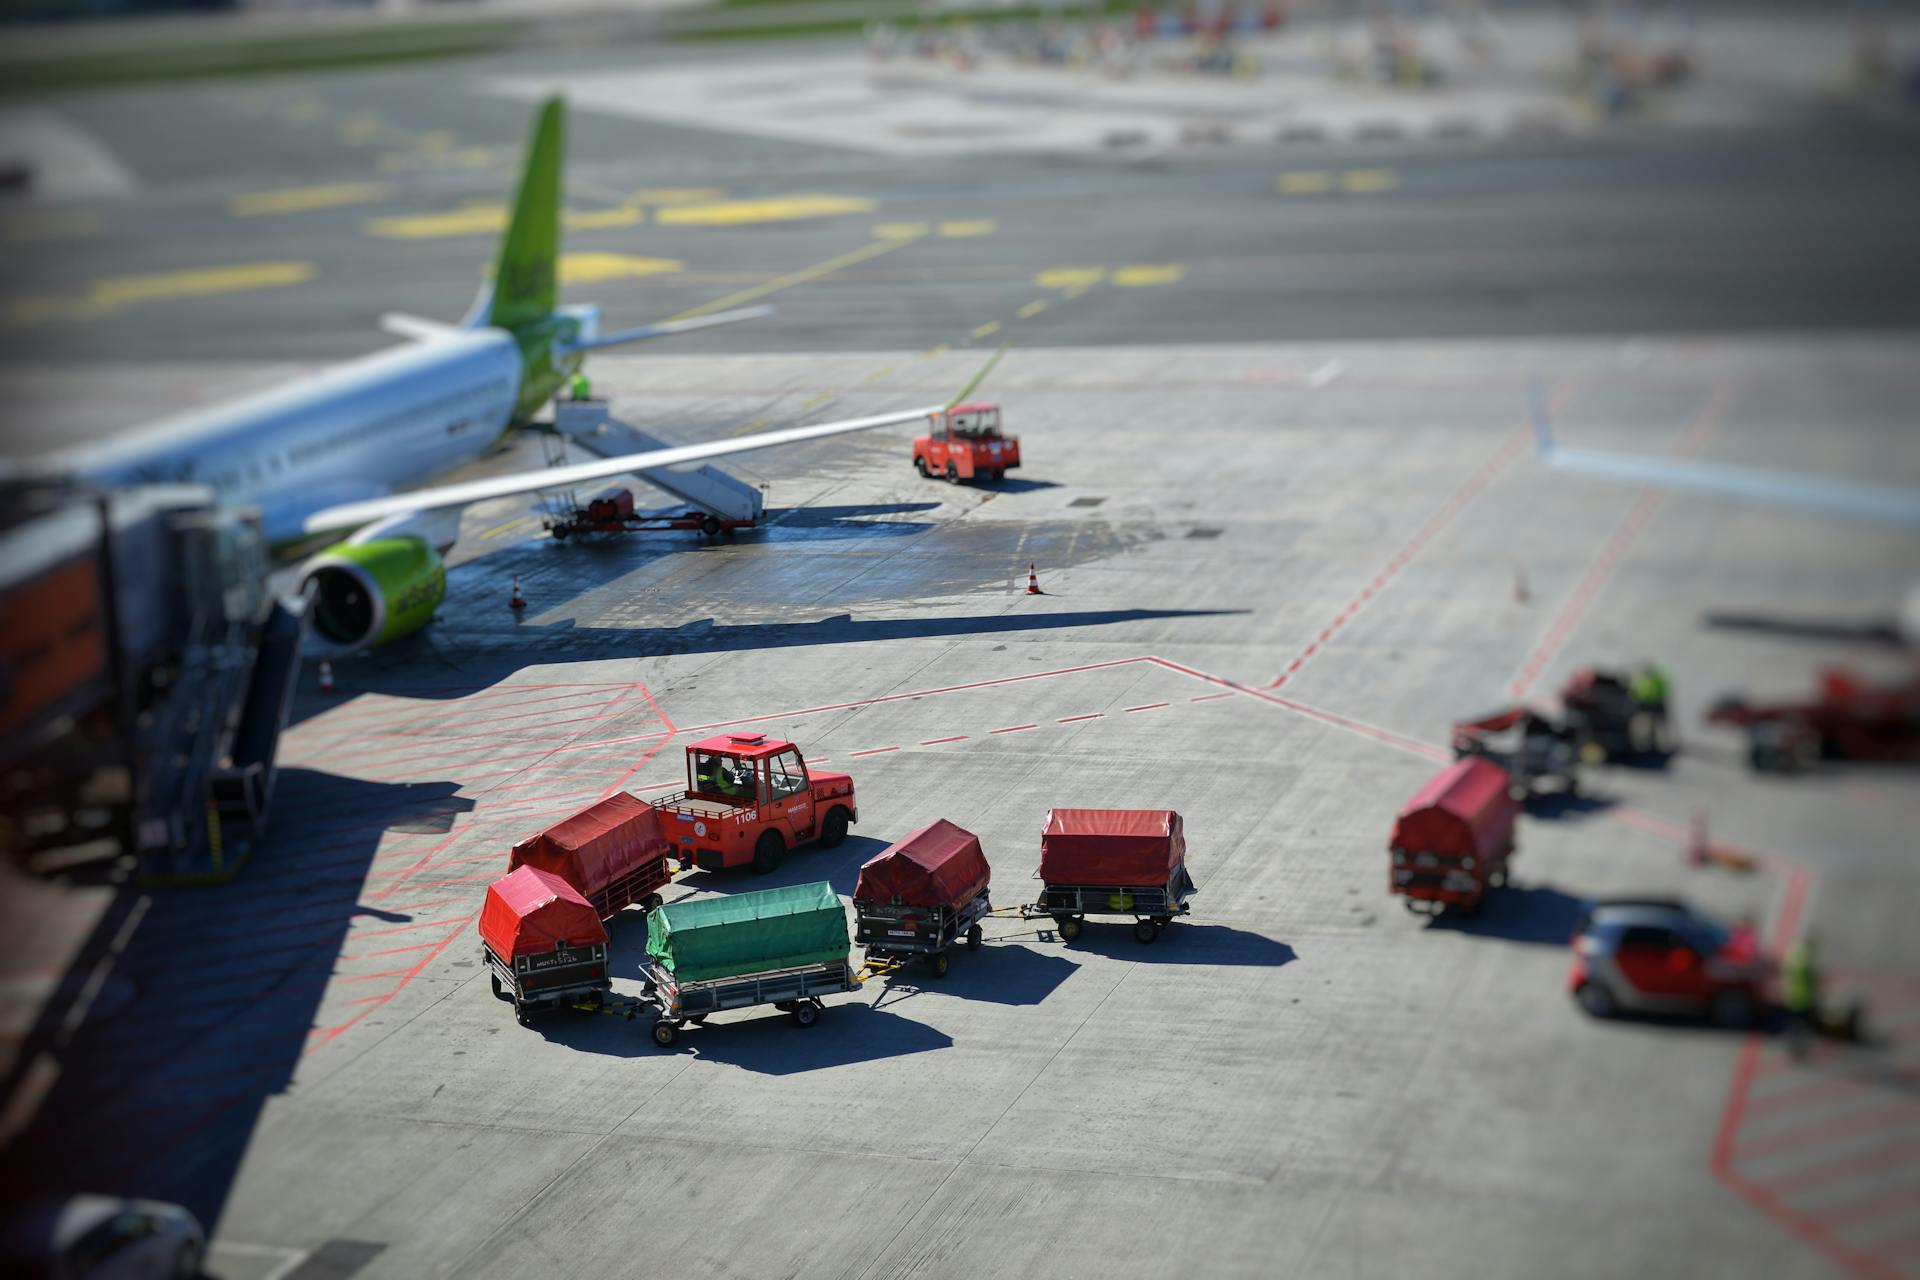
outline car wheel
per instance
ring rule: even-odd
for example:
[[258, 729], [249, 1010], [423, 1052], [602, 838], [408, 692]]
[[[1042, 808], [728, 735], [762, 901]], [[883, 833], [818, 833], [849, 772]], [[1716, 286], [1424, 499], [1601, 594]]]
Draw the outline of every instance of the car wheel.
[[925, 458], [917, 455], [914, 459], [914, 466], [917, 472], [922, 479], [927, 479], [931, 478], [931, 474]]
[[845, 810], [837, 806], [829, 812], [823, 823], [819, 843], [826, 848], [838, 847], [844, 840], [848, 832], [848, 818]]
[[1614, 1017], [1618, 1010], [1617, 1003], [1611, 991], [1602, 983], [1590, 981], [1580, 985], [1575, 994], [1583, 1010], [1590, 1016], [1601, 1019]]
[[952, 484], [958, 484], [960, 480], [959, 471], [956, 463], [950, 460], [946, 466], [945, 473], [945, 477], [948, 482]]
[[1713, 999], [1710, 1012], [1712, 1021], [1719, 1027], [1730, 1029], [1745, 1029], [1751, 1027], [1754, 1021], [1754, 1004], [1747, 992], [1739, 990], [1726, 990], [1718, 993]]
[[779, 832], [770, 830], [763, 833], [756, 844], [752, 865], [755, 872], [759, 874], [768, 874], [778, 869], [783, 859], [785, 851], [785, 841]]

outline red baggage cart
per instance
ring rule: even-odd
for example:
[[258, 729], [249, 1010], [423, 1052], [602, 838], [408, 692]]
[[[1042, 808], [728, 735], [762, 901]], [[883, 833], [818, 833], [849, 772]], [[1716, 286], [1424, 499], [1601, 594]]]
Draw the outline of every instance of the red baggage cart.
[[963, 936], [970, 951], [983, 946], [982, 920], [990, 914], [989, 889], [991, 871], [976, 836], [943, 818], [917, 830], [863, 863], [853, 896], [856, 919], [855, 943], [865, 945], [868, 963], [891, 964], [924, 957], [935, 977], [945, 976], [949, 966], [948, 950]]
[[1507, 771], [1483, 756], [1466, 756], [1431, 778], [1399, 812], [1390, 839], [1390, 892], [1403, 895], [1409, 910], [1439, 911], [1452, 904], [1470, 913], [1478, 910], [1490, 888], [1505, 885], [1509, 860], [1515, 849], [1514, 832], [1521, 805], [1513, 796]]
[[559, 876], [591, 904], [602, 919], [611, 919], [627, 906], [638, 903], [649, 912], [662, 902], [658, 891], [670, 881], [672, 845], [661, 829], [658, 812], [650, 804], [621, 791], [511, 848], [510, 870], [529, 865]]
[[611, 987], [607, 969], [607, 934], [598, 912], [571, 885], [553, 873], [525, 865], [488, 886], [478, 926], [494, 996], [514, 1004], [517, 1016], [524, 1025], [531, 1011], [587, 1001], [597, 1002]]
[[1188, 913], [1195, 886], [1185, 866], [1185, 846], [1182, 817], [1172, 810], [1052, 809], [1043, 828], [1039, 875], [1044, 887], [1038, 902], [1021, 906], [1024, 918], [1051, 917], [1065, 942], [1079, 937], [1087, 915], [1135, 916], [1134, 937], [1149, 944], [1178, 916]]

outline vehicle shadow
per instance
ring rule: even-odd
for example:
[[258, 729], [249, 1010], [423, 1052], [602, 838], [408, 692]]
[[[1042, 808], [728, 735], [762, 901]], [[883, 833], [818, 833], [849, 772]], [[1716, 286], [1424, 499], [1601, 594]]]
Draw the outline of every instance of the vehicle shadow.
[[1534, 818], [1549, 821], [1571, 821], [1589, 818], [1605, 812], [1618, 803], [1612, 796], [1584, 792], [1573, 794], [1557, 792], [1530, 796], [1523, 807], [1527, 815]]
[[625, 1057], [678, 1054], [732, 1065], [764, 1075], [782, 1076], [945, 1049], [954, 1044], [950, 1035], [861, 1001], [831, 996], [816, 1026], [800, 1029], [788, 1015], [769, 1006], [717, 1014], [704, 1025], [683, 1027], [676, 1045], [661, 1049], [651, 1038], [652, 1019], [643, 1011], [630, 1021], [616, 1017], [568, 1012], [537, 1017], [531, 1025], [549, 1041], [583, 1052]]
[[974, 481], [975, 486], [992, 492], [1012, 494], [1038, 491], [1061, 487], [1060, 482], [1020, 477], [1007, 477], [997, 481]]
[[748, 866], [720, 871], [693, 870], [676, 877], [676, 882], [700, 893], [740, 893], [826, 880], [843, 897], [850, 896], [856, 886], [860, 865], [886, 848], [892, 842], [871, 836], [849, 834], [840, 846], [830, 849], [808, 846], [789, 850], [779, 868], [768, 874], [756, 874]]
[[1488, 895], [1479, 913], [1471, 916], [1452, 909], [1430, 918], [1426, 928], [1538, 945], [1567, 946], [1586, 900], [1546, 884], [1519, 885], [1511, 884]]
[[[1292, 945], [1258, 934], [1224, 925], [1178, 921], [1163, 930], [1154, 943], [1142, 944], [1134, 938], [1130, 919], [1088, 919], [1079, 938], [1063, 945], [1070, 951], [1084, 951], [1122, 960], [1154, 964], [1183, 964], [1262, 967], [1280, 967], [1298, 958]], [[1042, 921], [1041, 940], [1058, 942], [1050, 921]]]
[[964, 999], [1014, 1006], [1032, 1006], [1043, 1002], [1081, 966], [1062, 955], [1013, 942], [989, 941], [977, 952], [960, 945], [950, 952], [951, 967], [944, 978], [935, 978], [924, 962], [915, 962], [870, 984], [881, 988], [881, 1001], [892, 1003], [918, 993], [943, 993]]

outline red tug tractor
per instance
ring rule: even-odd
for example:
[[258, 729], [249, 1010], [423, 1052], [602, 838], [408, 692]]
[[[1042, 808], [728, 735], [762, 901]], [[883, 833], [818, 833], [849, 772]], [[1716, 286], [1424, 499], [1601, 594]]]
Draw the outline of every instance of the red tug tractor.
[[930, 434], [916, 439], [913, 448], [913, 464], [923, 479], [941, 475], [952, 484], [978, 477], [998, 481], [1007, 471], [1021, 464], [1019, 438], [1001, 433], [1001, 408], [997, 403], [967, 402], [934, 415]]
[[762, 875], [777, 869], [789, 848], [813, 842], [829, 848], [839, 845], [858, 816], [853, 780], [843, 773], [810, 770], [795, 744], [758, 734], [722, 734], [690, 745], [686, 750], [689, 790], [656, 801], [664, 834], [678, 849], [682, 867], [716, 870], [750, 865]]
[[1749, 764], [1757, 771], [1793, 772], [1810, 766], [1820, 759], [1898, 761], [1920, 759], [1920, 676], [1892, 685], [1872, 686], [1850, 671], [1831, 669], [1824, 671], [1815, 697], [1799, 701], [1756, 703], [1736, 697], [1723, 698], [1709, 713], [1708, 721], [1745, 728], [1749, 742]]

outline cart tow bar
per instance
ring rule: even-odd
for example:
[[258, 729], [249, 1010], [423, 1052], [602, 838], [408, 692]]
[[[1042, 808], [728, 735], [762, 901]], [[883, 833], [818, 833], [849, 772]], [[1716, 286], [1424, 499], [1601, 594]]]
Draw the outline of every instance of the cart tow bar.
[[577, 1001], [571, 1006], [581, 1012], [602, 1014], [621, 1018], [631, 1022], [642, 1009], [650, 1007], [647, 1001], [629, 997], [608, 995], [597, 1001]]

